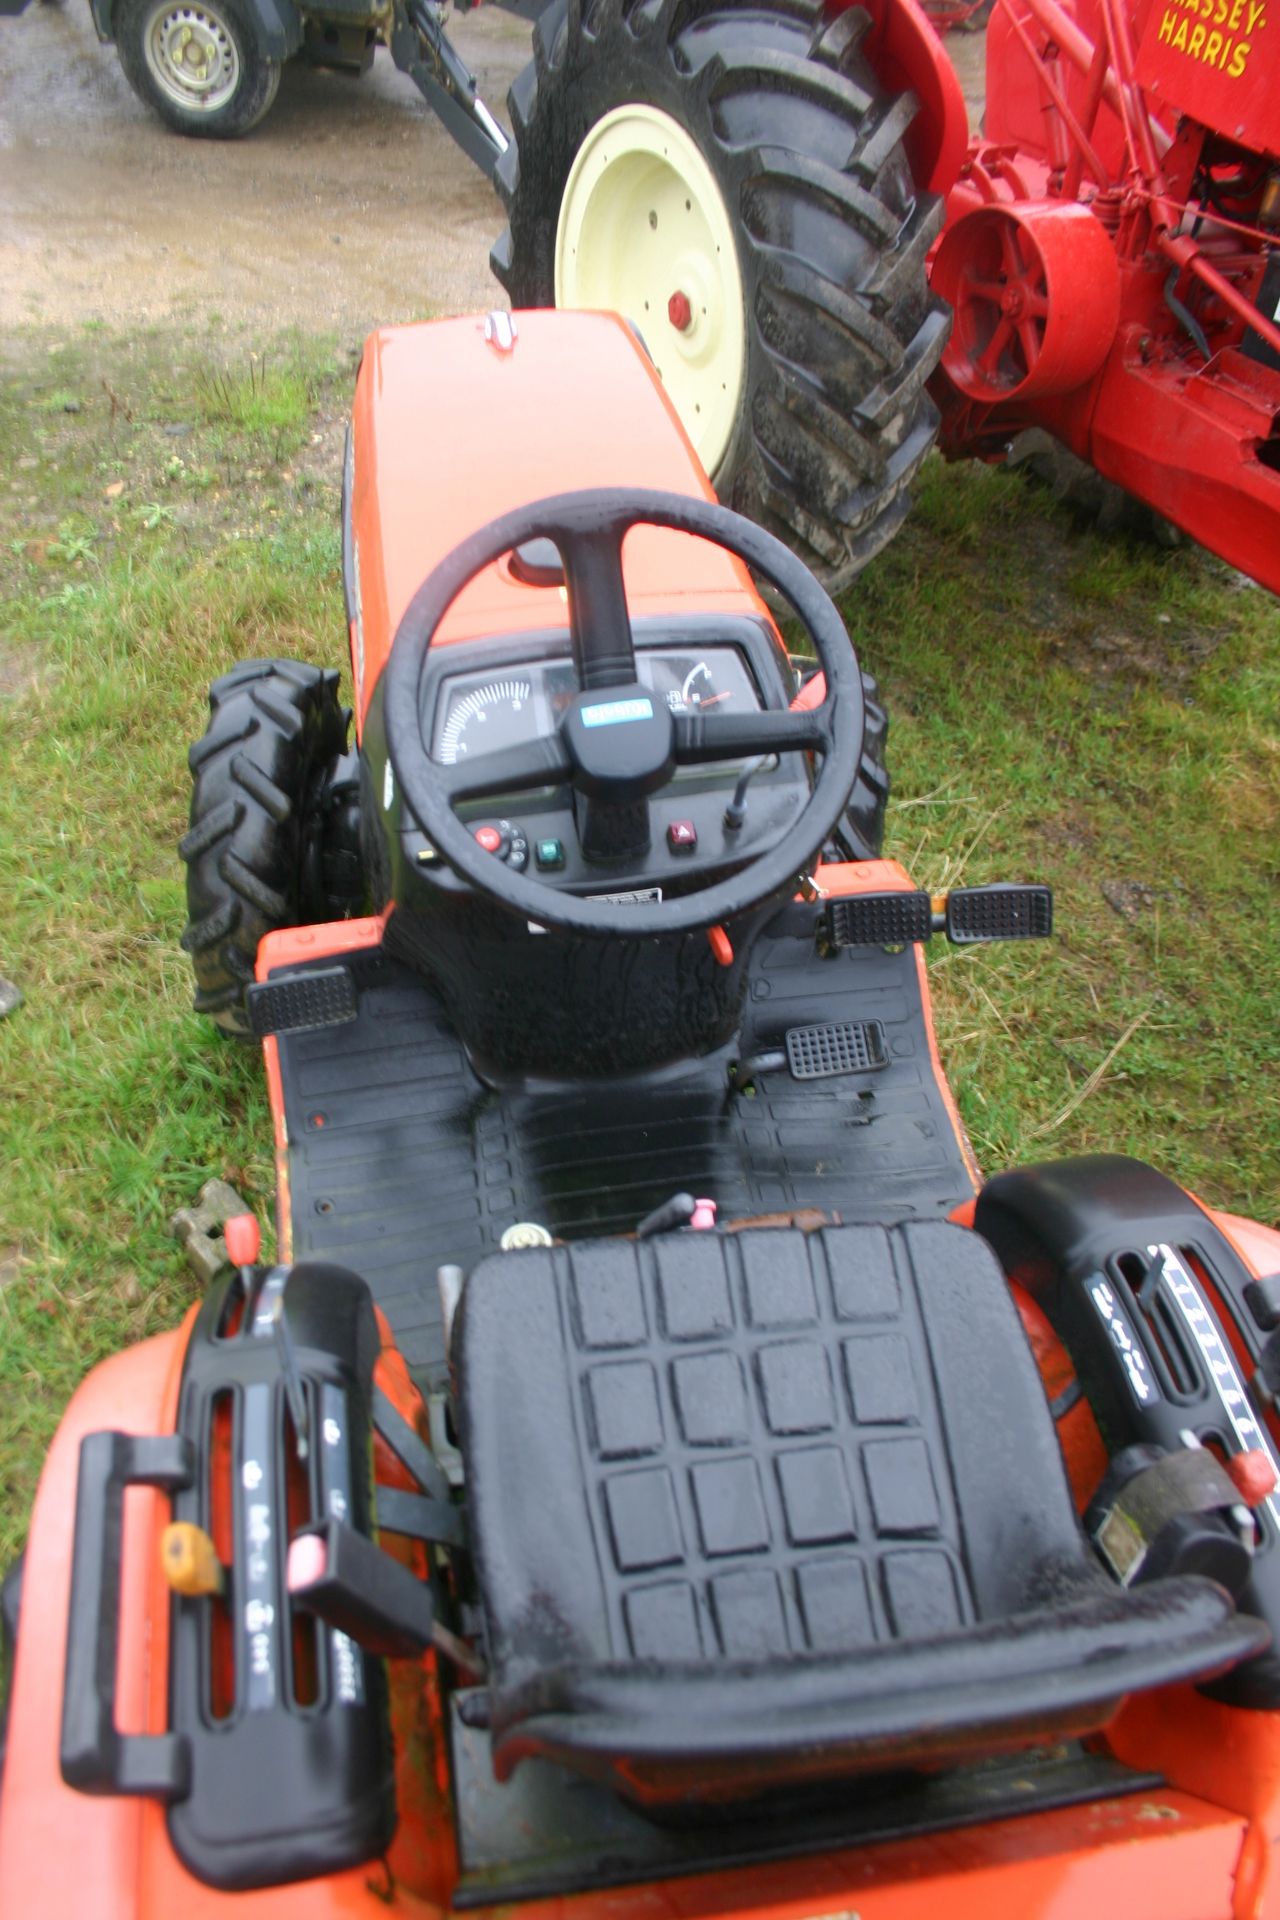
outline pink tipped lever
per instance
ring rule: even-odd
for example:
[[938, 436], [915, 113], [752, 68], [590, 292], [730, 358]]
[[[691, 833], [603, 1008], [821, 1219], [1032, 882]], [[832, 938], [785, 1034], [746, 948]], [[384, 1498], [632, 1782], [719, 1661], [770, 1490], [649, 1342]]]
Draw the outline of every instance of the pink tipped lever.
[[717, 1204], [715, 1200], [707, 1197], [697, 1197], [695, 1201], [695, 1210], [688, 1223], [690, 1228], [696, 1230], [710, 1230], [716, 1226]]
[[238, 1268], [251, 1267], [257, 1264], [261, 1241], [260, 1226], [254, 1214], [246, 1213], [229, 1218], [225, 1224], [224, 1235], [227, 1254], [230, 1262]]
[[287, 1586], [290, 1593], [300, 1593], [325, 1577], [327, 1566], [327, 1554], [325, 1540], [316, 1534], [304, 1534], [294, 1539], [287, 1550]]

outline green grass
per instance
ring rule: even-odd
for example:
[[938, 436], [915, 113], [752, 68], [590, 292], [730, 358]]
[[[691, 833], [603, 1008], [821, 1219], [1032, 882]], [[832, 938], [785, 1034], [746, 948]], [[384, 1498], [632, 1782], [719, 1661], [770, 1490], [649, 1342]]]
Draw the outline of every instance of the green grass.
[[915, 520], [845, 604], [854, 641], [881, 676], [892, 717], [890, 760], [897, 786], [888, 846], [928, 888], [1000, 879], [1045, 878], [1056, 888], [1057, 939], [1041, 949], [941, 950], [931, 965], [943, 1053], [980, 1161], [987, 1169], [1060, 1153], [1111, 1149], [1144, 1155], [1223, 1205], [1276, 1221], [1280, 1156], [1277, 830], [1280, 826], [1280, 608], [1202, 555], [1097, 538], [1016, 475], [936, 464], [927, 471]]
[[[181, 870], [173, 846], [186, 821], [185, 744], [203, 729], [207, 682], [242, 655], [283, 653], [335, 664], [345, 658], [337, 515], [341, 442], [352, 368], [327, 342], [287, 340], [211, 367], [208, 343], [160, 335], [127, 342], [83, 330], [67, 342], [7, 341], [0, 414], [0, 971], [21, 983], [27, 1002], [0, 1030], [0, 1566], [21, 1544], [41, 1458], [69, 1392], [98, 1357], [172, 1322], [197, 1291], [166, 1224], [211, 1175], [228, 1178], [269, 1220], [273, 1179], [266, 1095], [257, 1058], [222, 1043], [190, 1013]], [[943, 1054], [983, 1165], [1109, 1146], [1147, 1155], [1216, 1201], [1274, 1220], [1277, 1212], [1280, 749], [1280, 611], [1207, 558], [1098, 539], [1014, 476], [932, 464], [908, 529], [845, 599], [851, 631], [889, 698], [895, 794], [889, 847], [927, 887], [1000, 878], [1051, 880], [1057, 892], [1058, 938], [1049, 946], [935, 954], [931, 968]]]
[[207, 423], [225, 425], [242, 435], [263, 437], [272, 443], [277, 461], [286, 449], [298, 444], [308, 421], [315, 391], [314, 375], [301, 344], [295, 342], [282, 364], [252, 352], [239, 364], [200, 373], [194, 390], [200, 414]]
[[[27, 1001], [0, 1034], [0, 1490], [0, 1566], [20, 1544], [41, 1458], [66, 1397], [87, 1368], [115, 1347], [171, 1324], [197, 1290], [168, 1231], [168, 1220], [217, 1171], [270, 1217], [271, 1136], [258, 1061], [215, 1037], [189, 1012], [188, 964], [176, 945], [186, 915], [175, 840], [184, 823], [185, 745], [204, 728], [207, 683], [238, 657], [258, 653], [334, 659], [342, 635], [337, 465], [350, 374], [312, 348], [308, 410], [290, 426], [292, 469], [281, 464], [258, 419], [206, 421], [187, 407], [194, 383], [174, 342], [98, 343], [47, 357], [30, 348], [0, 393], [0, 466], [12, 477], [0, 541], [0, 672], [0, 971], [21, 983]], [[40, 383], [66, 388], [72, 370], [82, 411], [50, 420]]]

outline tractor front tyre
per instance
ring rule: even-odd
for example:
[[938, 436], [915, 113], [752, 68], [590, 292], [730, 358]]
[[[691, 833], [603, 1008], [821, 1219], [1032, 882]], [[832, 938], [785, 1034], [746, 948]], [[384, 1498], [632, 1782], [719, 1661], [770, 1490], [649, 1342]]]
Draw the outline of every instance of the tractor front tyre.
[[889, 721], [878, 684], [872, 675], [862, 671], [865, 721], [863, 749], [857, 777], [837, 833], [839, 848], [846, 858], [858, 861], [881, 858], [883, 853], [886, 809], [890, 791], [890, 778], [886, 761], [886, 750]]
[[123, 0], [115, 14], [115, 35], [122, 68], [135, 93], [177, 132], [199, 137], [234, 138], [249, 132], [264, 117], [277, 95], [282, 63], [266, 54], [251, 11], [238, 0]]
[[210, 687], [210, 726], [188, 755], [193, 784], [189, 830], [178, 845], [187, 869], [188, 923], [180, 940], [196, 974], [195, 1007], [231, 1036], [251, 1038], [244, 997], [252, 981], [259, 942], [265, 934], [325, 913], [326, 902], [315, 898], [315, 845], [344, 752], [350, 715], [337, 703], [338, 674], [287, 659], [242, 662]]
[[533, 59], [508, 94], [514, 138], [495, 175], [510, 223], [492, 252], [492, 266], [516, 307], [558, 305], [616, 310], [635, 324], [721, 499], [785, 539], [833, 591], [845, 584], [893, 535], [908, 509], [908, 485], [936, 436], [937, 412], [924, 389], [948, 335], [947, 310], [928, 290], [925, 257], [942, 219], [938, 199], [916, 191], [901, 142], [917, 109], [912, 96], [886, 93], [859, 48], [871, 23], [859, 6], [825, 19], [820, 0], [555, 0], [535, 26]]

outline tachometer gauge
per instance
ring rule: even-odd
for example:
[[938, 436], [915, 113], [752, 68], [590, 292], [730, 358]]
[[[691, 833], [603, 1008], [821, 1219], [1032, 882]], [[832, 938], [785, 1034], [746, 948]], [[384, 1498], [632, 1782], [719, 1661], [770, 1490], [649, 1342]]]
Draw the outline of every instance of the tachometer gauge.
[[435, 759], [446, 765], [519, 744], [536, 737], [538, 723], [533, 709], [531, 684], [528, 678], [499, 678], [452, 694], [435, 745]]

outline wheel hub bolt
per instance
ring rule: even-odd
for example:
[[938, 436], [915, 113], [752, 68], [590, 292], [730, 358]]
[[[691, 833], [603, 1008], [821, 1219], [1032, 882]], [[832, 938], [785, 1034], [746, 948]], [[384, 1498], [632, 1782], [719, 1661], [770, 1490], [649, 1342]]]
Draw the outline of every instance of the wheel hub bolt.
[[668, 318], [673, 328], [682, 333], [688, 330], [692, 323], [692, 308], [688, 295], [680, 289], [671, 294], [668, 303]]

